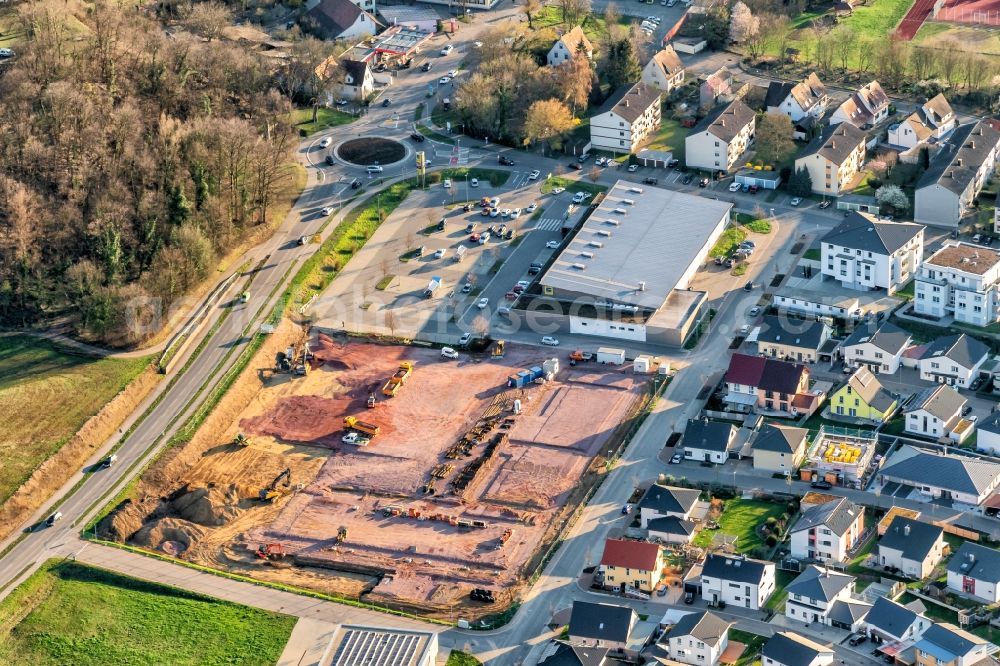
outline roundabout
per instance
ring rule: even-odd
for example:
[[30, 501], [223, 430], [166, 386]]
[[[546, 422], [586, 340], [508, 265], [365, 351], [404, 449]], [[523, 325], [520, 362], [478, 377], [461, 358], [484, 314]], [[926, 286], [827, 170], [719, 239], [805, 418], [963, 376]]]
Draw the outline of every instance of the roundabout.
[[398, 140], [379, 137], [362, 137], [346, 140], [336, 147], [336, 154], [340, 160], [346, 163], [358, 166], [378, 165], [387, 166], [403, 160], [409, 152], [406, 146]]

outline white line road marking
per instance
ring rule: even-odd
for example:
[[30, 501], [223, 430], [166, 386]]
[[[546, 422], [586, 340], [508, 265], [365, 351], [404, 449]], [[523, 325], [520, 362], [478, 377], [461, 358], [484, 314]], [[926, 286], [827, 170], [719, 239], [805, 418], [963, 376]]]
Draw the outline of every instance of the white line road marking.
[[534, 227], [535, 230], [548, 231], [555, 231], [560, 229], [562, 225], [562, 220], [555, 218], [543, 218], [545, 217], [539, 219]]

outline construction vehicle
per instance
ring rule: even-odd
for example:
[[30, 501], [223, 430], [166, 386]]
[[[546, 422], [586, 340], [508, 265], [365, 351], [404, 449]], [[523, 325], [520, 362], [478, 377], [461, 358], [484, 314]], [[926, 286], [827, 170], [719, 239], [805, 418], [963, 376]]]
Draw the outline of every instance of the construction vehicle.
[[248, 446], [249, 442], [248, 438], [241, 432], [232, 439], [232, 444], [239, 446]]
[[374, 408], [376, 405], [376, 394], [373, 392], [368, 395], [367, 401], [367, 408]]
[[393, 376], [389, 378], [382, 388], [382, 393], [387, 396], [391, 397], [395, 395], [405, 382], [408, 377], [412, 374], [413, 366], [412, 362], [406, 361], [402, 361]]
[[[277, 475], [267, 487], [261, 489], [258, 496], [261, 501], [272, 501], [284, 494], [291, 485], [291, 468], [287, 468]], [[276, 488], [283, 480], [284, 491], [280, 491]]]
[[428, 285], [423, 294], [425, 298], [429, 298], [433, 296], [441, 286], [442, 281], [440, 277], [436, 276], [430, 280]]
[[353, 416], [346, 416], [343, 421], [344, 427], [350, 429], [369, 435], [371, 437], [378, 435], [380, 431], [380, 425], [362, 421]]
[[492, 357], [498, 359], [504, 357], [505, 349], [505, 340], [496, 340], [492, 352]]
[[341, 526], [338, 531], [336, 538], [336, 543], [341, 543], [345, 541], [347, 537], [348, 533], [347, 527]]
[[282, 559], [286, 557], [287, 553], [284, 549], [282, 544], [278, 543], [270, 543], [266, 544], [261, 544], [258, 548], [255, 553], [258, 558], [274, 561]]

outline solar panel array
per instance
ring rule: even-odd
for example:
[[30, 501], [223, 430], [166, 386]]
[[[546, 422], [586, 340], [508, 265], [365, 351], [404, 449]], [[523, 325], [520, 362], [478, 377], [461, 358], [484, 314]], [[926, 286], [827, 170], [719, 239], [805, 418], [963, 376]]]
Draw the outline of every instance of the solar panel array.
[[377, 630], [349, 629], [345, 633], [331, 663], [331, 666], [411, 666], [425, 636], [417, 634], [388, 632]]

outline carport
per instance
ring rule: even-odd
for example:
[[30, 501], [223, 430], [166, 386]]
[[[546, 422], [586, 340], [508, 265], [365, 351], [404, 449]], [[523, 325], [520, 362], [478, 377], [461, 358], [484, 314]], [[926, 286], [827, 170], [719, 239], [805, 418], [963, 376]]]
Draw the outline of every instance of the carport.
[[752, 186], [756, 186], [760, 189], [764, 189], [775, 190], [781, 182], [781, 178], [779, 173], [775, 171], [758, 170], [746, 168], [739, 171], [735, 177], [735, 182], [741, 185]]
[[839, 198], [837, 202], [837, 210], [850, 210], [875, 214], [879, 214], [879, 206], [874, 197], [857, 195], [844, 195]]
[[637, 161], [641, 162], [642, 166], [647, 167], [660, 168], [667, 169], [670, 163], [673, 159], [673, 155], [671, 151], [666, 151], [643, 149], [636, 156]]

